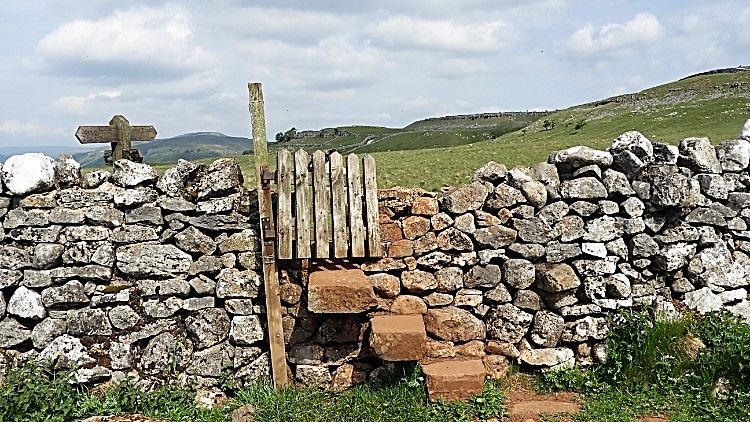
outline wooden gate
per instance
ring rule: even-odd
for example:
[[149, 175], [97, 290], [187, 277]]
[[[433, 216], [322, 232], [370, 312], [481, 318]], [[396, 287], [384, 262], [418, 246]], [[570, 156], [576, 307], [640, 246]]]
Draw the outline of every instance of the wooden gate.
[[276, 176], [278, 199], [276, 233], [277, 255], [279, 259], [337, 258], [358, 257], [381, 257], [383, 253], [380, 241], [375, 160], [371, 155], [364, 156], [361, 167], [359, 158], [354, 154], [347, 155], [345, 167], [341, 153], [334, 152], [329, 155], [322, 151], [313, 152], [311, 161], [307, 152], [300, 150], [293, 155], [285, 148], [277, 153], [277, 172]]

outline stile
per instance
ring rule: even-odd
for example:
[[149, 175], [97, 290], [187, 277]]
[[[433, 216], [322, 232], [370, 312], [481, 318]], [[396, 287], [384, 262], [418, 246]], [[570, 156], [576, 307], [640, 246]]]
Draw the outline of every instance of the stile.
[[329, 200], [328, 169], [326, 165], [325, 153], [319, 150], [314, 152], [312, 161], [313, 167], [313, 181], [315, 240], [316, 257], [321, 258], [329, 258], [329, 244], [331, 237], [331, 233], [329, 227], [329, 217], [331, 213], [331, 201]]
[[364, 175], [365, 203], [365, 208], [367, 227], [368, 247], [369, 255], [373, 257], [379, 257], [383, 255], [382, 246], [380, 240], [380, 234], [378, 216], [378, 210], [376, 166], [374, 158], [369, 154], [363, 159]]
[[333, 233], [334, 247], [334, 256], [337, 258], [347, 257], [348, 249], [347, 205], [348, 201], [346, 190], [346, 182], [344, 174], [343, 162], [343, 158], [340, 153], [334, 152], [330, 156], [331, 185]]
[[294, 222], [292, 214], [292, 195], [291, 188], [293, 180], [293, 167], [292, 156], [288, 149], [283, 148], [277, 154], [277, 177], [278, 211], [277, 216], [278, 220], [277, 225], [277, 251], [279, 259], [292, 259], [293, 255], [292, 246], [292, 242], [294, 235]]
[[309, 158], [308, 154], [303, 150], [299, 150], [294, 154], [295, 168], [295, 192], [296, 226], [296, 246], [298, 259], [308, 259], [312, 257], [311, 251], [310, 208], [309, 192], [308, 188], [309, 184], [308, 170]]
[[347, 158], [347, 175], [349, 199], [349, 225], [350, 231], [351, 253], [351, 257], [365, 257], [365, 238], [366, 236], [363, 218], [362, 195], [363, 190], [362, 185], [361, 170], [358, 157], [354, 154], [350, 154]]

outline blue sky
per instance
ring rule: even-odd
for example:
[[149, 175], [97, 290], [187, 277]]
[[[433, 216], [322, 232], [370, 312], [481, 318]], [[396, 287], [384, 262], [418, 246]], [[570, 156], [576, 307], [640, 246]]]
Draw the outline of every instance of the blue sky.
[[195, 131], [217, 131], [236, 136], [249, 136], [250, 124], [247, 102], [247, 82], [263, 82], [269, 135], [289, 128], [312, 129], [349, 124], [402, 127], [418, 119], [449, 114], [562, 108], [618, 94], [637, 91], [709, 69], [750, 64], [750, 5], [745, 1], [703, 1], [511, 0], [248, 1], [234, 0], [165, 2], [161, 1], [41, 0], [3, 3], [0, 19], [0, 90], [4, 99], [0, 107], [0, 145], [78, 145], [73, 133], [79, 124], [106, 124], [114, 114], [124, 114], [132, 124], [154, 124], [162, 138]]

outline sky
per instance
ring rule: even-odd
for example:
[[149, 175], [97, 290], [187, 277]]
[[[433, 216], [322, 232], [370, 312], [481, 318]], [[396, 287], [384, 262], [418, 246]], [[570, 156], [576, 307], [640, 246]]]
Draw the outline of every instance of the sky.
[[78, 125], [104, 125], [116, 114], [122, 114], [133, 124], [154, 124], [161, 138], [197, 131], [221, 132], [233, 136], [250, 136], [247, 83], [262, 82], [269, 138], [292, 127], [303, 130], [355, 124], [400, 127], [427, 117], [483, 112], [557, 109], [641, 90], [710, 69], [750, 64], [750, 4], [745, 0], [391, 0], [341, 0], [175, 1], [32, 0], [3, 2], [0, 17], [0, 146], [62, 145], [79, 146], [74, 134]]

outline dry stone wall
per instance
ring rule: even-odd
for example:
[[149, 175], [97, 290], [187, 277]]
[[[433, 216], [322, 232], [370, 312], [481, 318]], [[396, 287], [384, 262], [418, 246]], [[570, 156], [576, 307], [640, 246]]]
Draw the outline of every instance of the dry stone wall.
[[78, 163], [65, 154], [57, 161], [37, 153], [9, 158], [0, 170], [0, 245], [0, 371], [15, 363], [34, 359], [61, 370], [70, 368], [79, 382], [117, 381], [129, 377], [149, 387], [165, 382], [191, 382], [200, 385], [217, 385], [223, 369], [234, 368], [234, 382], [239, 385], [269, 376], [269, 358], [265, 339], [262, 279], [258, 272], [257, 201], [244, 190], [238, 164], [232, 159], [221, 159], [208, 166], [181, 161], [160, 178], [151, 166], [118, 160], [112, 173], [98, 170], [82, 176]]
[[[511, 360], [536, 369], [588, 364], [606, 359], [607, 314], [628, 307], [650, 307], [663, 318], [675, 316], [677, 301], [699, 312], [725, 310], [750, 321], [748, 294], [750, 267], [750, 120], [738, 138], [713, 146], [704, 138], [687, 138], [676, 147], [652, 141], [637, 132], [624, 133], [604, 152], [581, 146], [551, 153], [547, 163], [511, 169], [492, 161], [478, 170], [470, 182], [441, 194], [398, 188], [379, 190], [381, 232], [388, 257], [375, 261], [281, 262], [280, 293], [288, 366], [296, 382], [338, 391], [388, 373], [399, 360], [417, 360], [426, 365], [443, 359], [481, 361], [489, 377], [501, 376]], [[78, 164], [66, 155], [56, 161], [37, 153], [8, 159], [0, 170], [0, 369], [34, 358], [58, 369], [72, 369], [79, 382], [96, 382], [134, 377], [148, 387], [174, 381], [213, 386], [230, 376], [238, 386], [269, 377], [255, 196], [242, 188], [242, 176], [234, 159], [221, 159], [206, 167], [183, 161], [160, 177], [150, 166], [118, 161], [112, 174], [100, 170], [82, 176]]]

